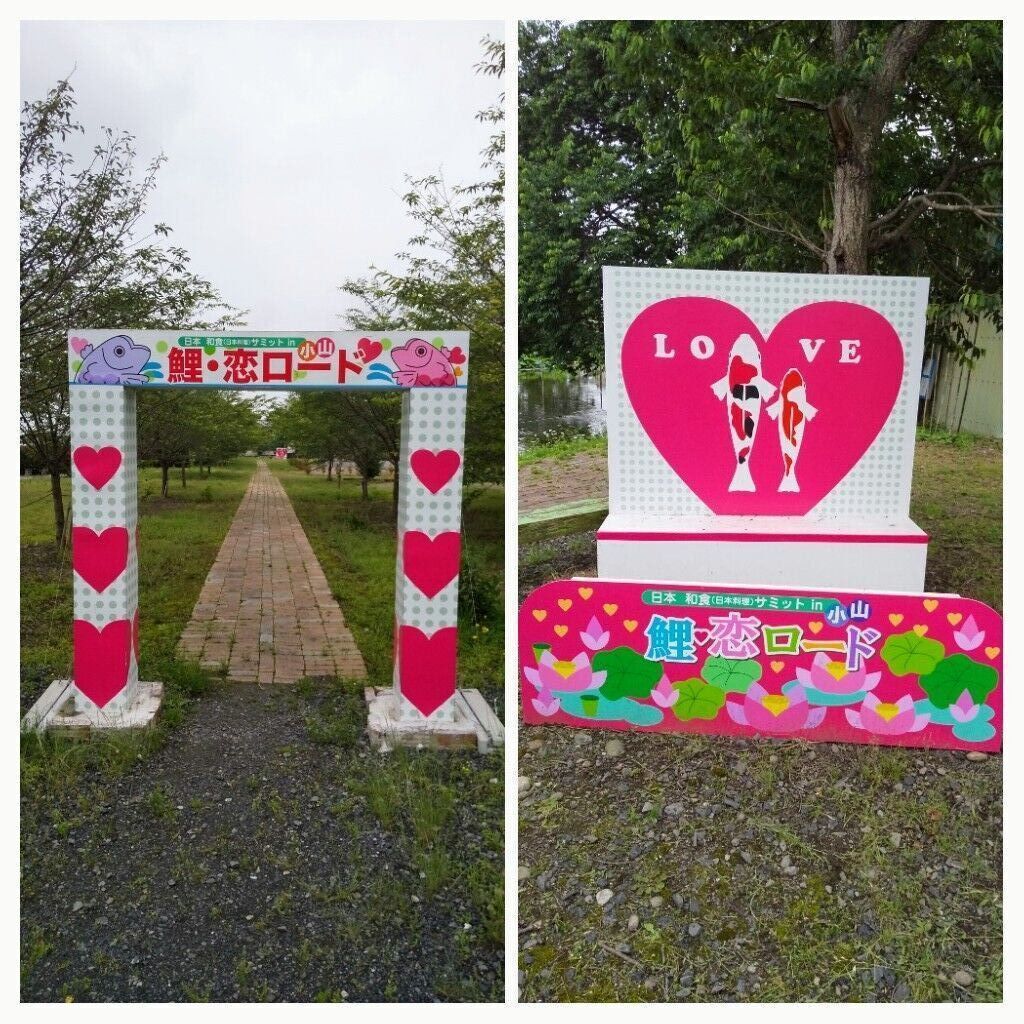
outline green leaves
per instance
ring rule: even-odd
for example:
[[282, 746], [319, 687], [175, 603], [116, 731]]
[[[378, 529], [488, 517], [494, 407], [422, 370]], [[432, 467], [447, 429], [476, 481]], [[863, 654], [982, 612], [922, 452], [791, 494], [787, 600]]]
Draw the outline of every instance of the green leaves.
[[752, 683], [760, 679], [762, 674], [762, 667], [757, 661], [751, 660], [736, 661], [713, 656], [708, 658], [701, 672], [703, 679], [721, 691], [728, 692], [744, 693]]
[[674, 688], [679, 692], [679, 698], [673, 706], [674, 713], [680, 721], [698, 719], [711, 721], [715, 718], [725, 704], [725, 694], [719, 687], [705, 683], [701, 678], [673, 683]]
[[982, 704], [998, 683], [998, 673], [994, 667], [976, 662], [964, 654], [958, 653], [940, 661], [929, 674], [922, 677], [919, 684], [937, 708], [946, 708], [955, 702], [964, 691], [968, 691], [976, 704]]
[[919, 636], [912, 630], [901, 634], [892, 635], [888, 637], [881, 651], [881, 656], [893, 674], [898, 676], [911, 675], [928, 675], [945, 655], [945, 649], [941, 643], [925, 636]]
[[662, 676], [662, 665], [658, 662], [649, 661], [637, 652], [626, 646], [596, 653], [591, 661], [594, 672], [603, 671], [607, 673], [607, 677], [600, 690], [601, 695], [613, 701], [624, 697], [647, 698]]

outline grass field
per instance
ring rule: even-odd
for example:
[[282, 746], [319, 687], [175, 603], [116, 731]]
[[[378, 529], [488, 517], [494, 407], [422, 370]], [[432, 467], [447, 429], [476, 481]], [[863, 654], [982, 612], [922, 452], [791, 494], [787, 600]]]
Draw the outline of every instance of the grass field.
[[[161, 724], [143, 737], [114, 737], [86, 743], [27, 736], [22, 739], [22, 996], [24, 1000], [495, 1000], [503, 992], [503, 755], [370, 752], [364, 735], [365, 709], [360, 681], [311, 679], [289, 688], [229, 684], [175, 658], [175, 646], [254, 468], [254, 460], [239, 460], [205, 478], [190, 475], [185, 489], [172, 477], [170, 497], [160, 499], [156, 473], [143, 469], [140, 480], [142, 675], [168, 684]], [[366, 659], [371, 682], [389, 683], [395, 545], [388, 484], [373, 485], [365, 503], [353, 481], [336, 484], [280, 464], [278, 471]], [[71, 571], [52, 540], [52, 513], [42, 479], [22, 481], [22, 708], [70, 665]], [[486, 489], [468, 501], [460, 619], [460, 674], [466, 685], [478, 686], [502, 712], [502, 492]]]
[[[891, 749], [786, 741], [621, 733], [622, 747], [605, 732], [533, 726], [520, 732], [520, 962], [523, 998], [529, 1001], [999, 1001], [1002, 997], [1002, 765], [999, 756], [970, 760], [962, 752]], [[998, 440], [922, 435], [917, 446], [911, 515], [931, 536], [926, 586], [1002, 605], [1002, 450]], [[520, 551], [520, 584], [526, 591], [550, 578], [595, 573], [593, 533], [547, 540]]]

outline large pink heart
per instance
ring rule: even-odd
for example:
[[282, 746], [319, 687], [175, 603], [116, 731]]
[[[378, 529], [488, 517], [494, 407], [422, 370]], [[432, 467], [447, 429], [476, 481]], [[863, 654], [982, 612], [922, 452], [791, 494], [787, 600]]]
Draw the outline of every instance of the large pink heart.
[[116, 620], [109, 623], [101, 630], [88, 621], [76, 619], [73, 624], [73, 680], [78, 689], [99, 707], [103, 707], [126, 687], [129, 668], [131, 644], [131, 623], [128, 619]]
[[77, 526], [72, 529], [73, 558], [72, 562], [74, 570], [86, 583], [98, 592], [102, 592], [122, 574], [127, 564], [129, 535], [126, 528], [112, 526], [99, 533], [87, 527]]
[[456, 531], [442, 533], [433, 538], [420, 531], [407, 531], [403, 538], [403, 551], [402, 564], [404, 574], [429, 598], [433, 598], [455, 578], [459, 571], [460, 545], [460, 534]]
[[114, 476], [122, 462], [122, 454], [116, 447], [108, 446], [97, 450], [87, 444], [75, 448], [73, 455], [74, 464], [84, 478], [97, 490], [102, 489]]
[[410, 463], [413, 472], [423, 485], [432, 493], [436, 494], [455, 476], [461, 462], [461, 456], [457, 451], [450, 449], [435, 452], [427, 449], [418, 449], [411, 454]]
[[429, 715], [447, 701], [456, 691], [456, 647], [457, 631], [454, 626], [440, 629], [428, 637], [417, 627], [402, 624], [398, 633], [400, 691], [423, 715]]
[[[765, 340], [748, 316], [730, 303], [708, 297], [680, 297], [657, 302], [639, 314], [627, 331], [621, 351], [625, 387], [638, 418], [659, 452], [694, 493], [715, 513], [734, 515], [805, 515], [845, 477], [876, 438], [894, 406], [903, 377], [904, 349], [893, 326], [875, 310], [855, 303], [832, 301], [808, 304], [786, 315]], [[731, 391], [739, 380], [758, 391]]]

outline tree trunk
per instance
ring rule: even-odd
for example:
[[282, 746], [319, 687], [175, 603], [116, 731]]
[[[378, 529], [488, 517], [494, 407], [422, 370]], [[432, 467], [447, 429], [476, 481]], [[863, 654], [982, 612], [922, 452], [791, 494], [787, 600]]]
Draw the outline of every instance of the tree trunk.
[[868, 234], [872, 211], [871, 173], [866, 165], [854, 157], [846, 157], [837, 163], [834, 179], [834, 226], [826, 254], [826, 267], [829, 274], [863, 275], [868, 273]]
[[182, 487], [186, 487], [186, 465], [182, 462], [181, 469], [181, 481]]
[[361, 478], [361, 484], [362, 500], [366, 501], [369, 500], [368, 485], [369, 481], [367, 477], [363, 476]]
[[51, 469], [49, 474], [55, 521], [55, 542], [59, 548], [63, 538], [66, 524], [60, 471]]
[[161, 465], [162, 482], [161, 489], [161, 496], [165, 498], [168, 496], [169, 480], [169, 472], [170, 466], [166, 462]]
[[328, 459], [327, 468], [327, 479], [329, 482], [332, 478], [333, 467], [334, 461], [333, 457]]

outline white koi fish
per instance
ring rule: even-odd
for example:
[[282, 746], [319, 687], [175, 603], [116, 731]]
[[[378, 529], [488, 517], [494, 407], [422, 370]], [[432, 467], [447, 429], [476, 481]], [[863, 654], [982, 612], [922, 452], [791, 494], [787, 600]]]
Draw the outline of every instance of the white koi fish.
[[805, 381], [798, 370], [790, 368], [783, 377], [777, 401], [765, 409], [768, 416], [778, 420], [780, 444], [783, 457], [783, 476], [778, 488], [779, 492], [800, 492], [796, 476], [796, 464], [803, 438], [806, 421], [812, 420], [818, 410], [807, 402]]
[[749, 463], [758, 424], [762, 402], [770, 400], [776, 391], [776, 387], [764, 379], [761, 373], [761, 359], [758, 347], [749, 334], [741, 334], [730, 351], [727, 375], [711, 385], [716, 398], [726, 401], [729, 427], [736, 459], [736, 469], [728, 491], [754, 492], [756, 488], [750, 472]]

